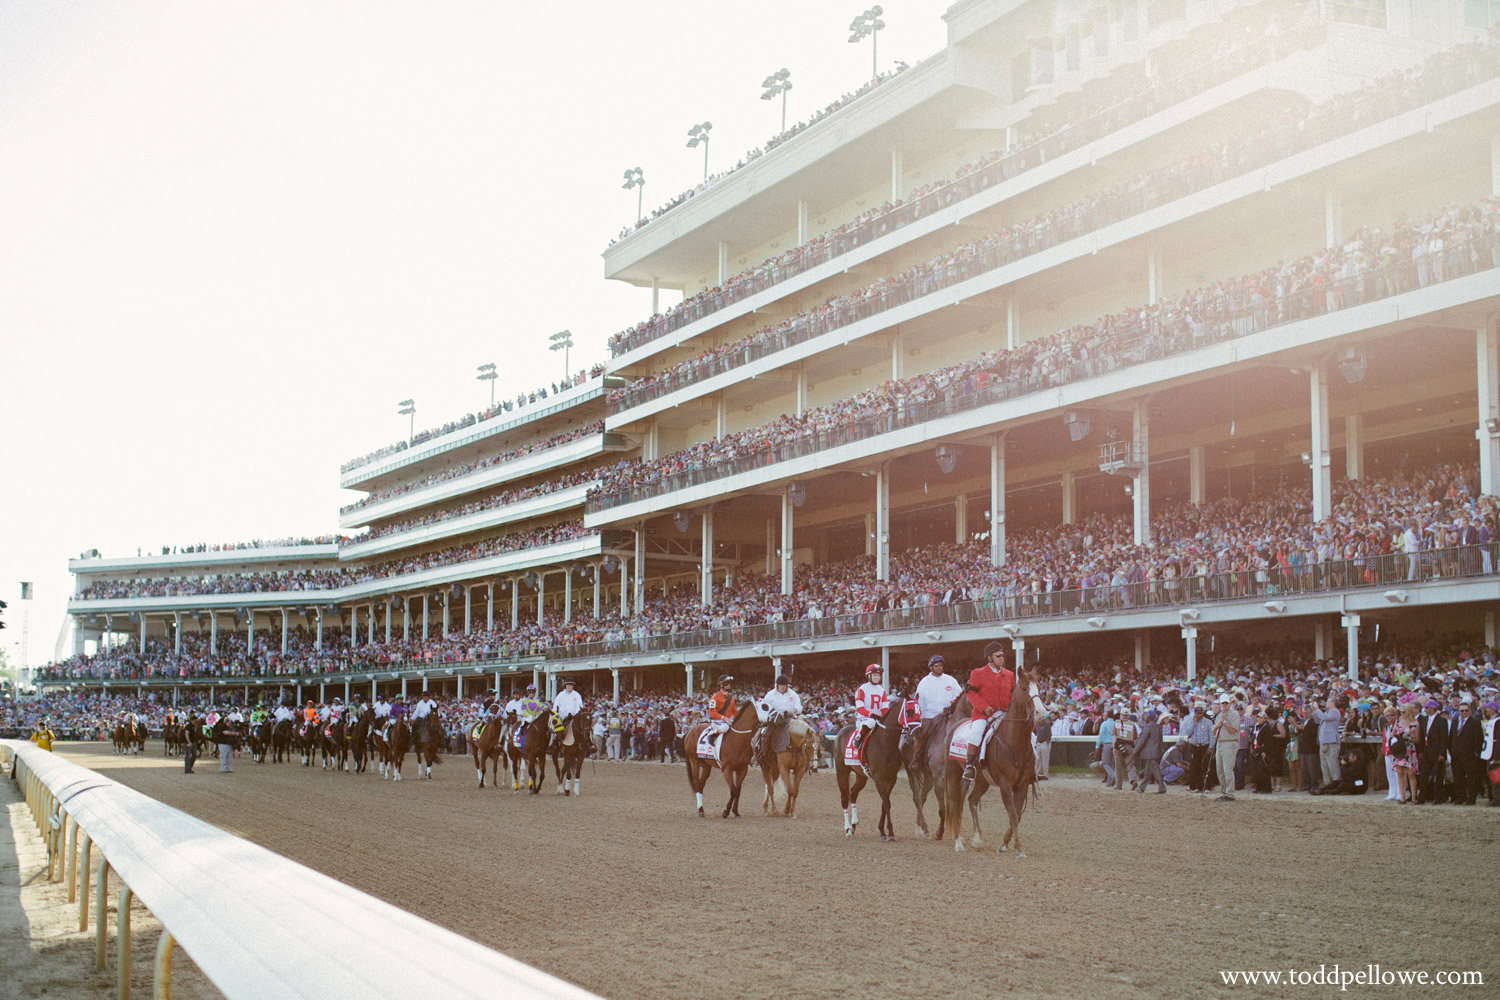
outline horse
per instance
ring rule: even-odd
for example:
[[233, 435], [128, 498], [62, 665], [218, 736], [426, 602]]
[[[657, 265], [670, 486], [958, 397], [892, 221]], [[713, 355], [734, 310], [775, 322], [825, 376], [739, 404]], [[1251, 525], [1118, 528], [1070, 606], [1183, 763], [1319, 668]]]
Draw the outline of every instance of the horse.
[[520, 777], [524, 762], [523, 748], [517, 745], [516, 739], [518, 735], [524, 739], [524, 727], [517, 714], [513, 711], [506, 714], [502, 734], [503, 757], [502, 762], [511, 778], [514, 791], [520, 791]]
[[293, 738], [294, 725], [291, 719], [285, 718], [277, 721], [273, 724], [270, 745], [272, 752], [273, 762], [281, 763], [289, 759]]
[[[920, 723], [912, 740], [902, 747], [903, 761], [907, 770], [908, 782], [917, 815], [917, 837], [943, 839], [949, 822], [944, 795], [938, 783], [946, 773], [949, 741], [948, 737], [955, 719], [968, 719], [969, 702], [961, 693], [941, 714]], [[938, 826], [935, 834], [930, 831], [924, 815], [924, 807], [929, 794], [937, 790]]]
[[348, 745], [346, 725], [341, 713], [318, 728], [319, 744], [322, 755], [322, 768], [327, 771], [331, 759], [335, 771], [348, 769]]
[[738, 818], [738, 804], [742, 788], [752, 757], [751, 742], [754, 732], [762, 723], [754, 700], [749, 700], [739, 710], [727, 731], [722, 735], [717, 759], [699, 759], [697, 752], [698, 738], [707, 727], [706, 722], [691, 727], [684, 737], [684, 756], [689, 781], [695, 795], [698, 815], [703, 818], [703, 792], [709, 775], [716, 765], [720, 768], [729, 787], [729, 798], [722, 814], [725, 819], [732, 813]]
[[404, 716], [391, 723], [384, 735], [385, 748], [383, 768], [383, 773], [395, 781], [401, 780], [401, 768], [409, 748], [411, 733]]
[[482, 790], [485, 786], [486, 769], [490, 761], [494, 761], [494, 774], [492, 786], [498, 790], [498, 777], [504, 748], [502, 744], [505, 720], [496, 712], [471, 726], [468, 735], [468, 743], [478, 774], [479, 786]]
[[118, 754], [142, 753], [145, 747], [146, 731], [144, 724], [131, 722], [127, 723], [123, 722], [116, 726], [113, 732], [114, 752]]
[[[766, 790], [763, 805], [763, 813], [772, 816], [784, 815], [788, 818], [794, 818], [801, 779], [813, 765], [817, 752], [817, 733], [804, 719], [796, 718], [787, 723], [788, 749], [774, 752], [769, 746], [756, 746], [757, 756]], [[786, 803], [784, 812], [777, 807], [775, 788], [779, 782], [786, 789]], [[761, 743], [772, 738], [772, 733], [762, 729], [755, 742]], [[768, 725], [776, 724], [774, 719]]]
[[853, 723], [840, 728], [836, 742], [835, 771], [843, 812], [845, 837], [853, 836], [857, 828], [857, 797], [869, 778], [873, 778], [882, 806], [877, 828], [882, 842], [895, 842], [895, 837], [891, 814], [890, 796], [902, 765], [899, 717], [902, 701], [899, 696], [893, 696], [890, 704], [865, 741], [865, 768], [845, 763], [844, 748], [856, 728]]
[[430, 780], [432, 776], [431, 771], [433, 764], [442, 762], [442, 749], [446, 742], [446, 736], [441, 724], [436, 715], [428, 715], [419, 731], [413, 734], [412, 749], [416, 755], [419, 771], [423, 777]]
[[354, 773], [363, 773], [366, 769], [367, 761], [371, 748], [371, 737], [374, 714], [373, 708], [367, 705], [348, 732], [348, 742], [354, 765]]
[[309, 767], [313, 762], [320, 743], [319, 724], [315, 721], [309, 722], [304, 720], [295, 730], [295, 743], [301, 758], [303, 767]]
[[180, 721], [175, 720], [164, 723], [162, 733], [164, 749], [164, 756], [173, 756], [181, 752], [181, 748]]
[[580, 795], [582, 764], [588, 752], [592, 731], [591, 715], [585, 710], [569, 719], [563, 731], [553, 743], [552, 754], [554, 769], [559, 781], [558, 795]]
[[258, 763], [263, 762], [267, 751], [270, 747], [273, 728], [269, 721], [263, 721], [249, 727], [246, 737], [246, 743], [251, 753], [252, 760]]
[[980, 799], [992, 783], [1000, 788], [1011, 824], [996, 853], [1003, 853], [1014, 836], [1017, 846], [1017, 859], [1025, 856], [1021, 850], [1017, 829], [1025, 802], [1025, 790], [1035, 782], [1035, 757], [1031, 742], [1031, 729], [1037, 715], [1045, 713], [1036, 683], [1024, 669], [1018, 668], [1011, 705], [998, 719], [989, 724], [994, 732], [972, 785], [962, 779], [963, 763], [946, 760], [943, 791], [956, 853], [964, 850], [962, 835], [962, 806], [966, 797], [975, 825], [971, 846], [977, 849], [982, 844], [979, 816]]
[[526, 763], [531, 795], [538, 794], [545, 775], [546, 756], [551, 742], [550, 720], [551, 710], [545, 708], [525, 726], [521, 754]]

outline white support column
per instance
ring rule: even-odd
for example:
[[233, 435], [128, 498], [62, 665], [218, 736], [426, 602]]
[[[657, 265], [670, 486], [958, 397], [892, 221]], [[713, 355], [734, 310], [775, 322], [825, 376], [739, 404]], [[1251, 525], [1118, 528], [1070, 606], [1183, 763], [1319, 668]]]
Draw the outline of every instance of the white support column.
[[1141, 633], [1136, 636], [1134, 641], [1135, 651], [1135, 667], [1138, 672], [1143, 672], [1151, 663], [1151, 642], [1149, 633]]
[[990, 448], [990, 559], [993, 567], [1002, 567], [1006, 561], [1005, 508], [1006, 498], [1006, 437], [1002, 432], [993, 438]]
[[427, 641], [429, 637], [430, 621], [430, 608], [431, 598], [430, 594], [422, 594], [422, 624], [421, 635], [423, 642]]
[[[494, 632], [494, 603], [495, 581], [491, 580], [486, 583], [486, 597], [487, 631]], [[498, 684], [495, 690], [499, 691]]]
[[901, 201], [904, 196], [902, 153], [898, 151], [891, 151], [891, 192], [890, 199], [892, 203]]
[[1365, 464], [1364, 457], [1363, 422], [1362, 415], [1352, 414], [1345, 417], [1345, 425], [1346, 479], [1354, 481], [1363, 480]]
[[722, 438], [728, 435], [727, 424], [727, 403], [722, 391], [715, 399], [715, 435], [716, 439]]
[[642, 459], [650, 462], [660, 457], [660, 444], [659, 423], [656, 417], [652, 417], [643, 436], [642, 447]]
[[904, 336], [898, 328], [891, 338], [891, 360], [892, 380], [898, 380], [904, 378]]
[[1021, 307], [1018, 299], [1013, 293], [1005, 297], [1006, 345], [1008, 350], [1017, 349], [1021, 344], [1021, 336], [1020, 321]]
[[619, 679], [619, 668], [611, 668], [610, 672], [612, 679], [612, 702], [618, 705], [619, 699], [620, 686]]
[[284, 607], [280, 609], [281, 613], [281, 625], [282, 623], [280, 652], [284, 656], [287, 651], [288, 646], [289, 618], [287, 609]]
[[1341, 194], [1337, 188], [1330, 184], [1324, 190], [1325, 224], [1325, 248], [1331, 249], [1342, 245], [1342, 213]]
[[776, 523], [774, 518], [767, 518], [765, 524], [765, 556], [764, 575], [769, 576], [775, 572], [776, 532]]
[[572, 571], [570, 567], [564, 569], [564, 600], [563, 619], [564, 623], [571, 623], [573, 603], [573, 596]]
[[392, 621], [393, 601], [388, 597], [384, 603], [384, 641], [387, 646], [391, 645], [392, 635]]
[[464, 607], [465, 615], [463, 627], [463, 634], [468, 635], [472, 634], [472, 586], [467, 584], [464, 587], [465, 594], [464, 601]]
[[865, 538], [865, 555], [872, 558], [876, 552], [876, 516], [872, 512], [864, 514]]
[[1203, 445], [1189, 447], [1189, 477], [1190, 503], [1200, 505], [1206, 502], [1207, 482], [1206, 449]]
[[376, 633], [375, 635], [377, 612], [377, 605], [373, 600], [369, 607], [368, 642], [370, 645], [374, 645], [376, 641]]
[[1164, 293], [1163, 284], [1162, 257], [1159, 249], [1154, 247], [1148, 251], [1147, 260], [1147, 293], [1148, 305], [1155, 305]]
[[686, 692], [686, 697], [690, 699], [694, 697], [694, 673], [695, 669], [693, 664], [685, 664]]
[[1331, 488], [1329, 442], [1329, 416], [1327, 375], [1323, 363], [1319, 362], [1310, 369], [1310, 396], [1312, 503], [1312, 521], [1317, 524], [1329, 516], [1331, 508]]
[[876, 572], [877, 580], [888, 581], [890, 577], [890, 479], [888, 463], [881, 463], [876, 467], [875, 486], [876, 491], [875, 504], [875, 542]]
[[[209, 615], [210, 627], [210, 652], [216, 654], [217, 650], [217, 611], [210, 611]], [[322, 620], [320, 609], [318, 620], [316, 647], [320, 652], [322, 647]], [[110, 628], [106, 623], [106, 629]]]
[[968, 504], [969, 498], [967, 494], [960, 492], [955, 499], [955, 543], [962, 545], [967, 539], [969, 534], [968, 523]]
[[807, 410], [807, 377], [805, 369], [799, 368], [796, 376], [795, 403], [797, 416], [801, 416]]
[[1133, 511], [1133, 538], [1136, 545], [1151, 545], [1151, 534], [1149, 416], [1149, 400], [1141, 400], [1136, 404], [1133, 415], [1133, 440], [1135, 452], [1133, 459], [1142, 465], [1134, 479], [1132, 495]]
[[808, 227], [809, 209], [808, 202], [804, 199], [799, 199], [796, 208], [796, 220], [797, 242], [799, 246], [806, 243], [808, 239]]
[[520, 581], [518, 577], [512, 577], [510, 580], [511, 594], [511, 630], [519, 629], [520, 611]]
[[[253, 656], [254, 652], [254, 640], [253, 642], [255, 613], [254, 609], [248, 609], [246, 622], [247, 634], [247, 655]], [[142, 622], [143, 629], [142, 630], [144, 638], [144, 616]]]
[[783, 491], [781, 501], [780, 566], [781, 594], [790, 596], [793, 592], [793, 550], [795, 538], [794, 517], [794, 505], [789, 492]]
[[659, 301], [660, 285], [659, 278], [653, 277], [651, 280], [651, 312], [653, 316], [660, 314], [660, 305]]
[[724, 241], [719, 241], [717, 246], [718, 258], [718, 279], [717, 283], [722, 285], [730, 277], [729, 264], [730, 256], [728, 243]]
[[602, 565], [596, 562], [592, 564], [592, 600], [593, 604], [592, 611], [593, 616], [596, 620], [600, 617], [602, 609], [603, 576]]
[[545, 625], [545, 583], [547, 572], [537, 572], [536, 615], [535, 617], [536, 623], [539, 627]]
[[644, 612], [645, 594], [646, 548], [646, 540], [645, 525], [643, 520], [638, 526], [635, 532], [635, 569], [633, 585], [633, 615], [639, 615]]
[[700, 600], [703, 606], [708, 608], [713, 602], [714, 536], [714, 514], [712, 506], [705, 508], [701, 516]]
[[620, 578], [619, 615], [621, 619], [628, 617], [628, 597], [629, 593], [628, 572], [628, 558], [620, 557]]
[[409, 644], [411, 640], [411, 625], [410, 602], [410, 594], [403, 598], [402, 604], [403, 616], [403, 642]]
[[1490, 420], [1500, 420], [1500, 372], [1497, 368], [1497, 359], [1500, 355], [1497, 351], [1497, 332], [1493, 324], [1476, 329], [1476, 355], [1478, 414], [1476, 437], [1479, 447], [1479, 490], [1484, 495], [1500, 495], [1500, 435], [1491, 432], [1487, 425]]
[[1061, 492], [1061, 523], [1067, 525], [1074, 523], [1076, 516], [1076, 484], [1075, 473], [1069, 471], [1063, 473], [1060, 480]]
[[357, 605], [351, 605], [349, 609], [351, 626], [350, 633], [350, 645], [353, 650], [359, 648], [358, 609]]
[[1314, 636], [1314, 659], [1321, 661], [1328, 659], [1330, 653], [1329, 630], [1325, 622], [1316, 622]]
[[1496, 613], [1493, 608], [1486, 611], [1484, 615], [1484, 625], [1485, 645], [1492, 648], [1497, 645]]
[[[140, 613], [139, 618], [138, 641], [138, 652], [144, 657], [146, 650], [146, 636], [147, 618], [144, 613]], [[253, 620], [253, 612], [250, 612], [250, 620]]]
[[1359, 628], [1361, 621], [1359, 614], [1346, 614], [1341, 617], [1341, 625], [1346, 631], [1346, 658], [1347, 676], [1349, 680], [1358, 682], [1359, 678]]
[[1186, 673], [1187, 679], [1190, 684], [1196, 679], [1196, 657], [1197, 649], [1196, 645], [1197, 629], [1196, 625], [1186, 625], [1181, 628], [1181, 632], [1186, 648]]
[[180, 612], [173, 611], [174, 631], [174, 654], [180, 655], [181, 651], [181, 616]]

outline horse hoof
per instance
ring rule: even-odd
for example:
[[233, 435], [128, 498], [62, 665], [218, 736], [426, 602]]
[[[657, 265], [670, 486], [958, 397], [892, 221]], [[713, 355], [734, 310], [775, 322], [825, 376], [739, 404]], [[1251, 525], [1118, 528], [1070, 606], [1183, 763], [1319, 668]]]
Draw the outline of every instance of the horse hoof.
[[844, 833], [845, 837], [852, 837], [853, 833], [852, 828], [846, 827]]
[[1013, 857], [1018, 860], [1025, 858], [1027, 854], [1018, 851]]
[[961, 840], [955, 841], [954, 849], [955, 853], [961, 853], [965, 851], [965, 848]]

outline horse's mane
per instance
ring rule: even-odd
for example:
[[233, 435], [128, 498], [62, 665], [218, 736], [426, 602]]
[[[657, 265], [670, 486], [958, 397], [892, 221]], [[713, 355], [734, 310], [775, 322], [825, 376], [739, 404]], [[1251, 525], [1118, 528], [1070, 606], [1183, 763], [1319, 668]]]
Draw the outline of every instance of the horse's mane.
[[745, 712], [756, 706], [753, 699], [747, 699], [744, 703], [740, 705], [734, 718], [732, 724], [738, 723]]

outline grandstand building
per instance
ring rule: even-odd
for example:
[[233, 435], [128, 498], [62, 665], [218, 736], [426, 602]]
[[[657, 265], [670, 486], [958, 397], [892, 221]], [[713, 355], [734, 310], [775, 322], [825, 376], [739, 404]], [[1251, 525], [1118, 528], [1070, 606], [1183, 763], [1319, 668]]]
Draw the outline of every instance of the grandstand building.
[[[343, 543], [75, 562], [77, 639], [126, 632], [179, 647], [185, 628], [216, 641], [227, 625], [286, 651], [296, 628], [322, 653], [326, 623], [345, 650], [319, 672], [291, 666], [298, 680], [448, 683], [447, 676], [591, 673], [593, 691], [645, 682], [697, 684], [734, 661], [818, 668], [878, 658], [914, 664], [933, 648], [963, 653], [1003, 632], [1023, 651], [1088, 642], [1132, 650], [1135, 662], [1194, 660], [1203, 636], [1304, 636], [1319, 658], [1345, 659], [1355, 671], [1377, 631], [1467, 630], [1495, 646], [1495, 541], [1476, 540], [1500, 488], [1500, 233], [1500, 59], [1490, 35], [1500, 3], [1468, 0], [1123, 0], [961, 0], [947, 11], [948, 45], [627, 231], [604, 252], [605, 277], [652, 289], [652, 315], [611, 339], [609, 358], [573, 384], [345, 464], [340, 484], [368, 495], [339, 514]], [[1406, 523], [1418, 509], [1371, 509], [1362, 485], [1437, 467], [1471, 469], [1466, 505], [1430, 500], [1441, 530]], [[1267, 495], [1259, 515], [1312, 530], [1307, 559], [1250, 522], [1218, 535], [1181, 512]], [[313, 582], [304, 589], [121, 597], [134, 581], [252, 575]], [[483, 635], [437, 654], [409, 660], [415, 639]], [[918, 580], [922, 563], [965, 566], [956, 580]], [[661, 288], [682, 291], [681, 304], [656, 314]], [[1350, 549], [1355, 534], [1396, 544]]]

